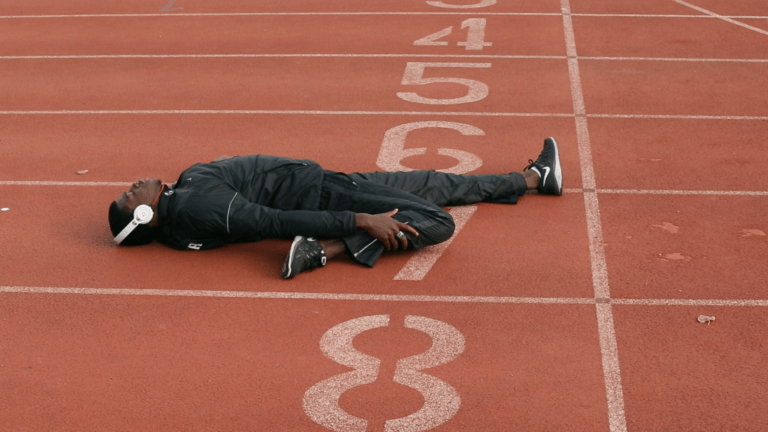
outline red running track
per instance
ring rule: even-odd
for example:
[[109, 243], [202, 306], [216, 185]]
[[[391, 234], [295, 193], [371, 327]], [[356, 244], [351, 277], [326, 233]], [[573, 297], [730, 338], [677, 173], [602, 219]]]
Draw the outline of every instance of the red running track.
[[[0, 4], [0, 240], [0, 424], [17, 431], [161, 430], [434, 431], [503, 430], [761, 430], [768, 421], [765, 281], [768, 277], [768, 184], [765, 136], [768, 129], [768, 105], [762, 91], [768, 83], [768, 7], [759, 0], [655, 0], [631, 3], [602, 0], [481, 0], [360, 2], [143, 0], [123, 3], [41, 1]], [[404, 148], [426, 148], [426, 154], [396, 161], [413, 169], [457, 169], [457, 160], [437, 153], [439, 149], [463, 150], [483, 162], [473, 173], [520, 171], [550, 134], [560, 142], [566, 192], [563, 197], [527, 196], [517, 206], [481, 205], [457, 216], [461, 229], [446, 248], [425, 253], [392, 253], [369, 270], [342, 258], [317, 271], [283, 282], [277, 272], [290, 243], [273, 240], [200, 252], [170, 250], [157, 244], [139, 248], [115, 248], [105, 221], [108, 204], [135, 178], [150, 176], [172, 182], [184, 167], [225, 154], [265, 153], [314, 159], [334, 171], [381, 170], [381, 149], [392, 144], [391, 133], [415, 124], [403, 141]], [[449, 80], [418, 86], [407, 83], [410, 68], [426, 63], [423, 77]], [[475, 32], [474, 51], [465, 48], [470, 32]], [[715, 316], [709, 324], [696, 322], [699, 315]]]

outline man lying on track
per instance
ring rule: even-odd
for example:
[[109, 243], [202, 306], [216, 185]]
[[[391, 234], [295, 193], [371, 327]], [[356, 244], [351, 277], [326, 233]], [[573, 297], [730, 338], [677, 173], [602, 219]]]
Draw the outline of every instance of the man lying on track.
[[214, 248], [228, 243], [257, 241], [269, 238], [294, 239], [282, 268], [282, 278], [291, 278], [299, 273], [326, 265], [326, 261], [344, 251], [357, 262], [372, 267], [384, 250], [416, 249], [446, 241], [454, 232], [453, 218], [440, 207], [489, 202], [513, 204], [529, 190], [537, 189], [540, 194], [562, 195], [562, 177], [557, 144], [553, 138], [546, 138], [541, 154], [520, 173], [493, 175], [459, 175], [428, 171], [356, 173], [347, 174], [324, 170], [316, 162], [263, 155], [233, 157], [223, 156], [210, 163], [197, 164], [184, 171], [172, 186], [155, 179], [140, 180], [109, 206], [109, 223], [116, 242], [123, 245], [141, 245], [156, 240], [172, 248], [197, 250]]

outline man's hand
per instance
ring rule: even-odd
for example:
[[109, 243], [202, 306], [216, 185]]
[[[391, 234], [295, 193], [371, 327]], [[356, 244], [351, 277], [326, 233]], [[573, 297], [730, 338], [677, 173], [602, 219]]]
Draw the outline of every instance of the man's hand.
[[398, 245], [404, 250], [408, 248], [408, 242], [406, 236], [401, 236], [398, 240], [397, 235], [400, 231], [407, 231], [415, 236], [419, 235], [418, 231], [409, 225], [398, 221], [392, 218], [398, 211], [398, 208], [386, 213], [373, 215], [362, 213], [356, 213], [356, 227], [364, 230], [383, 244], [387, 250], [398, 250]]

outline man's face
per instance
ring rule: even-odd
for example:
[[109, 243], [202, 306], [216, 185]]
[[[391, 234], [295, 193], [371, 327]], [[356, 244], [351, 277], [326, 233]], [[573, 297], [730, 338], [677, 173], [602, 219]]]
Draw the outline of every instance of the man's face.
[[[160, 179], [147, 179], [135, 181], [129, 190], [121, 195], [116, 201], [119, 208], [130, 212], [134, 212], [135, 208], [142, 204], [151, 205], [154, 200], [162, 190], [163, 185]], [[153, 225], [157, 218], [156, 213], [150, 225]]]

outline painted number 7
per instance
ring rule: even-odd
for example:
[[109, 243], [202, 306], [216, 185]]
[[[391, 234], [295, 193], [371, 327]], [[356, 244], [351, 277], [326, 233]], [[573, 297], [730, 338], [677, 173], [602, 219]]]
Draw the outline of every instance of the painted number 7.
[[423, 77], [426, 67], [476, 68], [490, 68], [492, 63], [440, 63], [418, 62], [408, 62], [404, 74], [401, 84], [406, 85], [424, 85], [434, 83], [455, 83], [465, 85], [468, 89], [468, 94], [464, 97], [449, 99], [439, 99], [422, 97], [413, 92], [398, 92], [397, 96], [404, 100], [416, 103], [441, 105], [460, 104], [474, 102], [481, 100], [488, 96], [489, 90], [487, 85], [481, 82], [474, 80], [462, 78], [437, 77], [427, 78]]

